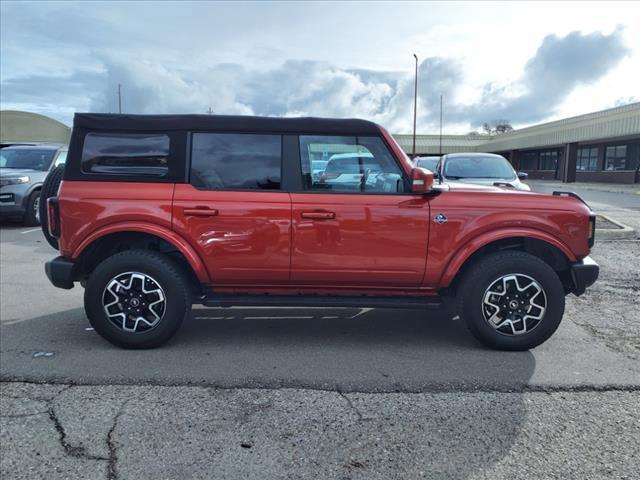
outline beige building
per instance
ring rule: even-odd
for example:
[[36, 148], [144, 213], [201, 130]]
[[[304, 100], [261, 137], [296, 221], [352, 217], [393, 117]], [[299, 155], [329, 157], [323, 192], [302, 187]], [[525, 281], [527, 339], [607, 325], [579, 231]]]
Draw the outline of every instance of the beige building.
[[[640, 102], [529, 127], [492, 137], [477, 135], [443, 135], [441, 144], [439, 135], [416, 135], [416, 154], [421, 155], [435, 155], [458, 152], [483, 152], [498, 153], [509, 159], [516, 169], [527, 172], [534, 179], [557, 179], [567, 182], [580, 181], [593, 182], [640, 183]], [[412, 135], [393, 135], [408, 155], [412, 153]]]

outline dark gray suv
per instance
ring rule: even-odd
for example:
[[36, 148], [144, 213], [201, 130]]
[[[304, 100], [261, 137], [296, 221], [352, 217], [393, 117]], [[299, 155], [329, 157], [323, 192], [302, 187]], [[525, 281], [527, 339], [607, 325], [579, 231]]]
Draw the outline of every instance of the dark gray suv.
[[40, 144], [36, 145], [16, 145], [0, 148], [0, 217], [20, 217], [26, 225], [38, 225], [40, 221], [39, 205], [40, 201], [40, 191], [45, 178], [50, 170], [66, 161], [68, 146], [59, 144]]

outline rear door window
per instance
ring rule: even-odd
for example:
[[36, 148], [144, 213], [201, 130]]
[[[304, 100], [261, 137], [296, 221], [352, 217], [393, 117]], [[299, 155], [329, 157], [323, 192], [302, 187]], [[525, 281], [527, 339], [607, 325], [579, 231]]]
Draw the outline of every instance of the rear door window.
[[101, 133], [93, 132], [86, 135], [84, 142], [82, 154], [82, 171], [86, 173], [113, 175], [134, 175], [156, 177], [165, 177], [168, 173], [168, 160], [170, 149], [170, 140], [168, 135], [153, 133]]
[[281, 183], [282, 159], [282, 135], [256, 134], [201, 133], [194, 133], [192, 140], [191, 171], [191, 184], [197, 188], [207, 190], [279, 190]]

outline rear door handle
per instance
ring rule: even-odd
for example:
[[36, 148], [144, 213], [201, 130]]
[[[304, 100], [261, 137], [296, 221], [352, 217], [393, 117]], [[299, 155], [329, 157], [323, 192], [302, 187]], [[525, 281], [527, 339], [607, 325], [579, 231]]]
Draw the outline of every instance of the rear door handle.
[[200, 208], [195, 208], [191, 209], [187, 208], [184, 211], [185, 216], [195, 216], [204, 217], [217, 216], [218, 214], [218, 209]]
[[333, 212], [302, 212], [301, 215], [302, 218], [321, 220], [335, 219], [335, 213]]

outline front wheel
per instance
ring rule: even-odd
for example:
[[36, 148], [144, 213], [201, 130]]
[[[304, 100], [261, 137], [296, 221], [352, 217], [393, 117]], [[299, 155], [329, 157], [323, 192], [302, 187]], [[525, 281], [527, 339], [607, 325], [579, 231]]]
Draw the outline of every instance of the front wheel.
[[525, 350], [536, 347], [548, 339], [558, 327], [564, 314], [565, 300], [563, 285], [555, 271], [541, 259], [525, 252], [513, 251], [491, 254], [472, 265], [463, 278], [458, 291], [458, 310], [473, 336], [488, 347], [503, 350]]
[[84, 298], [85, 310], [90, 323], [98, 334], [113, 344], [125, 348], [154, 348], [168, 341], [176, 332], [191, 310], [191, 300], [188, 280], [182, 269], [170, 258], [160, 253], [146, 250], [128, 250], [111, 256], [98, 265], [87, 281]]
[[30, 194], [29, 199], [28, 197], [25, 213], [23, 218], [23, 222], [25, 226], [35, 226], [40, 225], [40, 209], [39, 209], [41, 194], [41, 190], [36, 190]]

